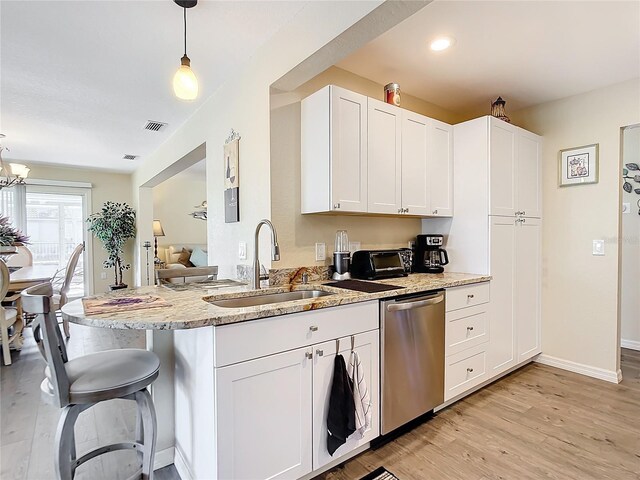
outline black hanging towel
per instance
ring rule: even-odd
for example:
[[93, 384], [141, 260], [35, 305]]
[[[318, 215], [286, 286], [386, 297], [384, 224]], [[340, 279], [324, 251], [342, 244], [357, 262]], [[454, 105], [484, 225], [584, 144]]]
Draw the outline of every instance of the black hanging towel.
[[327, 449], [331, 456], [346, 440], [356, 429], [355, 420], [355, 407], [352, 389], [351, 382], [347, 374], [346, 364], [342, 355], [338, 354], [335, 358], [334, 367], [333, 380], [331, 388], [327, 424], [328, 433], [327, 440]]

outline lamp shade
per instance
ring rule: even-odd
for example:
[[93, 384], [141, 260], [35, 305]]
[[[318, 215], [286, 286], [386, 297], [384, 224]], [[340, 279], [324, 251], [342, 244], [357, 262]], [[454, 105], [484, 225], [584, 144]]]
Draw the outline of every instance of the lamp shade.
[[26, 166], [22, 164], [12, 163], [9, 164], [9, 169], [12, 175], [22, 179], [26, 179], [27, 178], [30, 171], [30, 169]]
[[173, 80], [173, 86], [175, 95], [179, 98], [185, 100], [193, 100], [197, 98], [198, 94], [198, 81], [193, 71], [191, 70], [189, 58], [186, 55], [181, 58], [181, 65], [175, 74]]
[[154, 220], [153, 223], [153, 233], [154, 237], [163, 236], [165, 236], [161, 223], [159, 220]]

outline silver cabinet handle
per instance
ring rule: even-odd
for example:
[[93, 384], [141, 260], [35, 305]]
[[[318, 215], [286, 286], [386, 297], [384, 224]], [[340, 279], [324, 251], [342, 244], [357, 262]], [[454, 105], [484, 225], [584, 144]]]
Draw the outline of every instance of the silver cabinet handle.
[[396, 311], [409, 310], [420, 308], [431, 305], [434, 305], [440, 303], [444, 300], [444, 295], [440, 294], [440, 295], [430, 299], [412, 302], [402, 303], [394, 303], [388, 304], [386, 308], [388, 312]]
[[399, 215], [401, 213], [403, 213], [403, 209], [401, 208], [399, 209], [398, 210]]
[[472, 326], [467, 326], [467, 330], [469, 331], [473, 331], [474, 329], [474, 327]]
[[313, 353], [311, 352], [306, 352], [305, 355], [307, 359], [312, 359], [313, 357]]
[[474, 298], [474, 294], [468, 294], [467, 297], [468, 299], [472, 299]]
[[323, 350], [319, 349], [316, 350], [316, 355], [319, 356], [323, 356]]
[[311, 332], [315, 332], [318, 331], [318, 327], [316, 326], [310, 326], [309, 329]]
[[524, 219], [523, 217], [521, 220], [521, 223], [525, 223], [526, 221], [525, 217]]
[[406, 208], [405, 211], [405, 213], [409, 213], [409, 208]]
[[339, 209], [340, 207], [340, 203], [335, 203], [337, 204], [334, 204], [333, 208], [335, 209]]
[[469, 373], [473, 373], [474, 369], [472, 368], [467, 368], [467, 372]]
[[522, 211], [521, 214], [521, 215], [525, 216], [523, 215], [526, 215], [526, 212], [524, 211]]
[[433, 209], [432, 214], [437, 214], [438, 212], [437, 208], [436, 210], [434, 210]]

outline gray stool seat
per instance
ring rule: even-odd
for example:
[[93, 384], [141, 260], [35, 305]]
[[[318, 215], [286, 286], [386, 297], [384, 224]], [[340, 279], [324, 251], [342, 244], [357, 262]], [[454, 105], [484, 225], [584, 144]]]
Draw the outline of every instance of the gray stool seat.
[[[69, 401], [73, 404], [93, 403], [121, 397], [134, 393], [150, 385], [159, 375], [160, 361], [155, 353], [139, 349], [121, 349], [104, 351], [87, 355], [71, 360], [64, 364], [69, 381]], [[49, 366], [45, 370], [46, 377], [41, 386], [42, 391], [49, 395], [54, 395]]]
[[[159, 375], [160, 360], [153, 352], [140, 349], [125, 349], [104, 351], [69, 360], [63, 338], [57, 324], [52, 287], [49, 282], [28, 288], [21, 293], [23, 310], [36, 316], [32, 326], [34, 338], [47, 365], [41, 388], [45, 401], [59, 406], [62, 410], [54, 440], [54, 472], [57, 480], [72, 480], [78, 467], [93, 458], [117, 450], [132, 449], [137, 452], [142, 480], [153, 480], [153, 464], [156, 440], [156, 416], [151, 395], [147, 388]], [[91, 450], [78, 458], [75, 439], [75, 423], [81, 413], [98, 403], [113, 399], [133, 400], [137, 407], [135, 440], [109, 444]]]

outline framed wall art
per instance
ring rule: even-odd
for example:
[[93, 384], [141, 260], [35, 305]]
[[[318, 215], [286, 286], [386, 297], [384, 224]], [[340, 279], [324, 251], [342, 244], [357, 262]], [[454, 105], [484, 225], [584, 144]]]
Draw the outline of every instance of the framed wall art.
[[593, 144], [580, 147], [565, 149], [560, 151], [559, 166], [559, 187], [583, 184], [592, 184], [598, 182], [598, 144]]
[[230, 223], [239, 222], [239, 180], [238, 176], [239, 170], [239, 144], [240, 136], [236, 131], [232, 130], [224, 145], [224, 201], [225, 223]]

